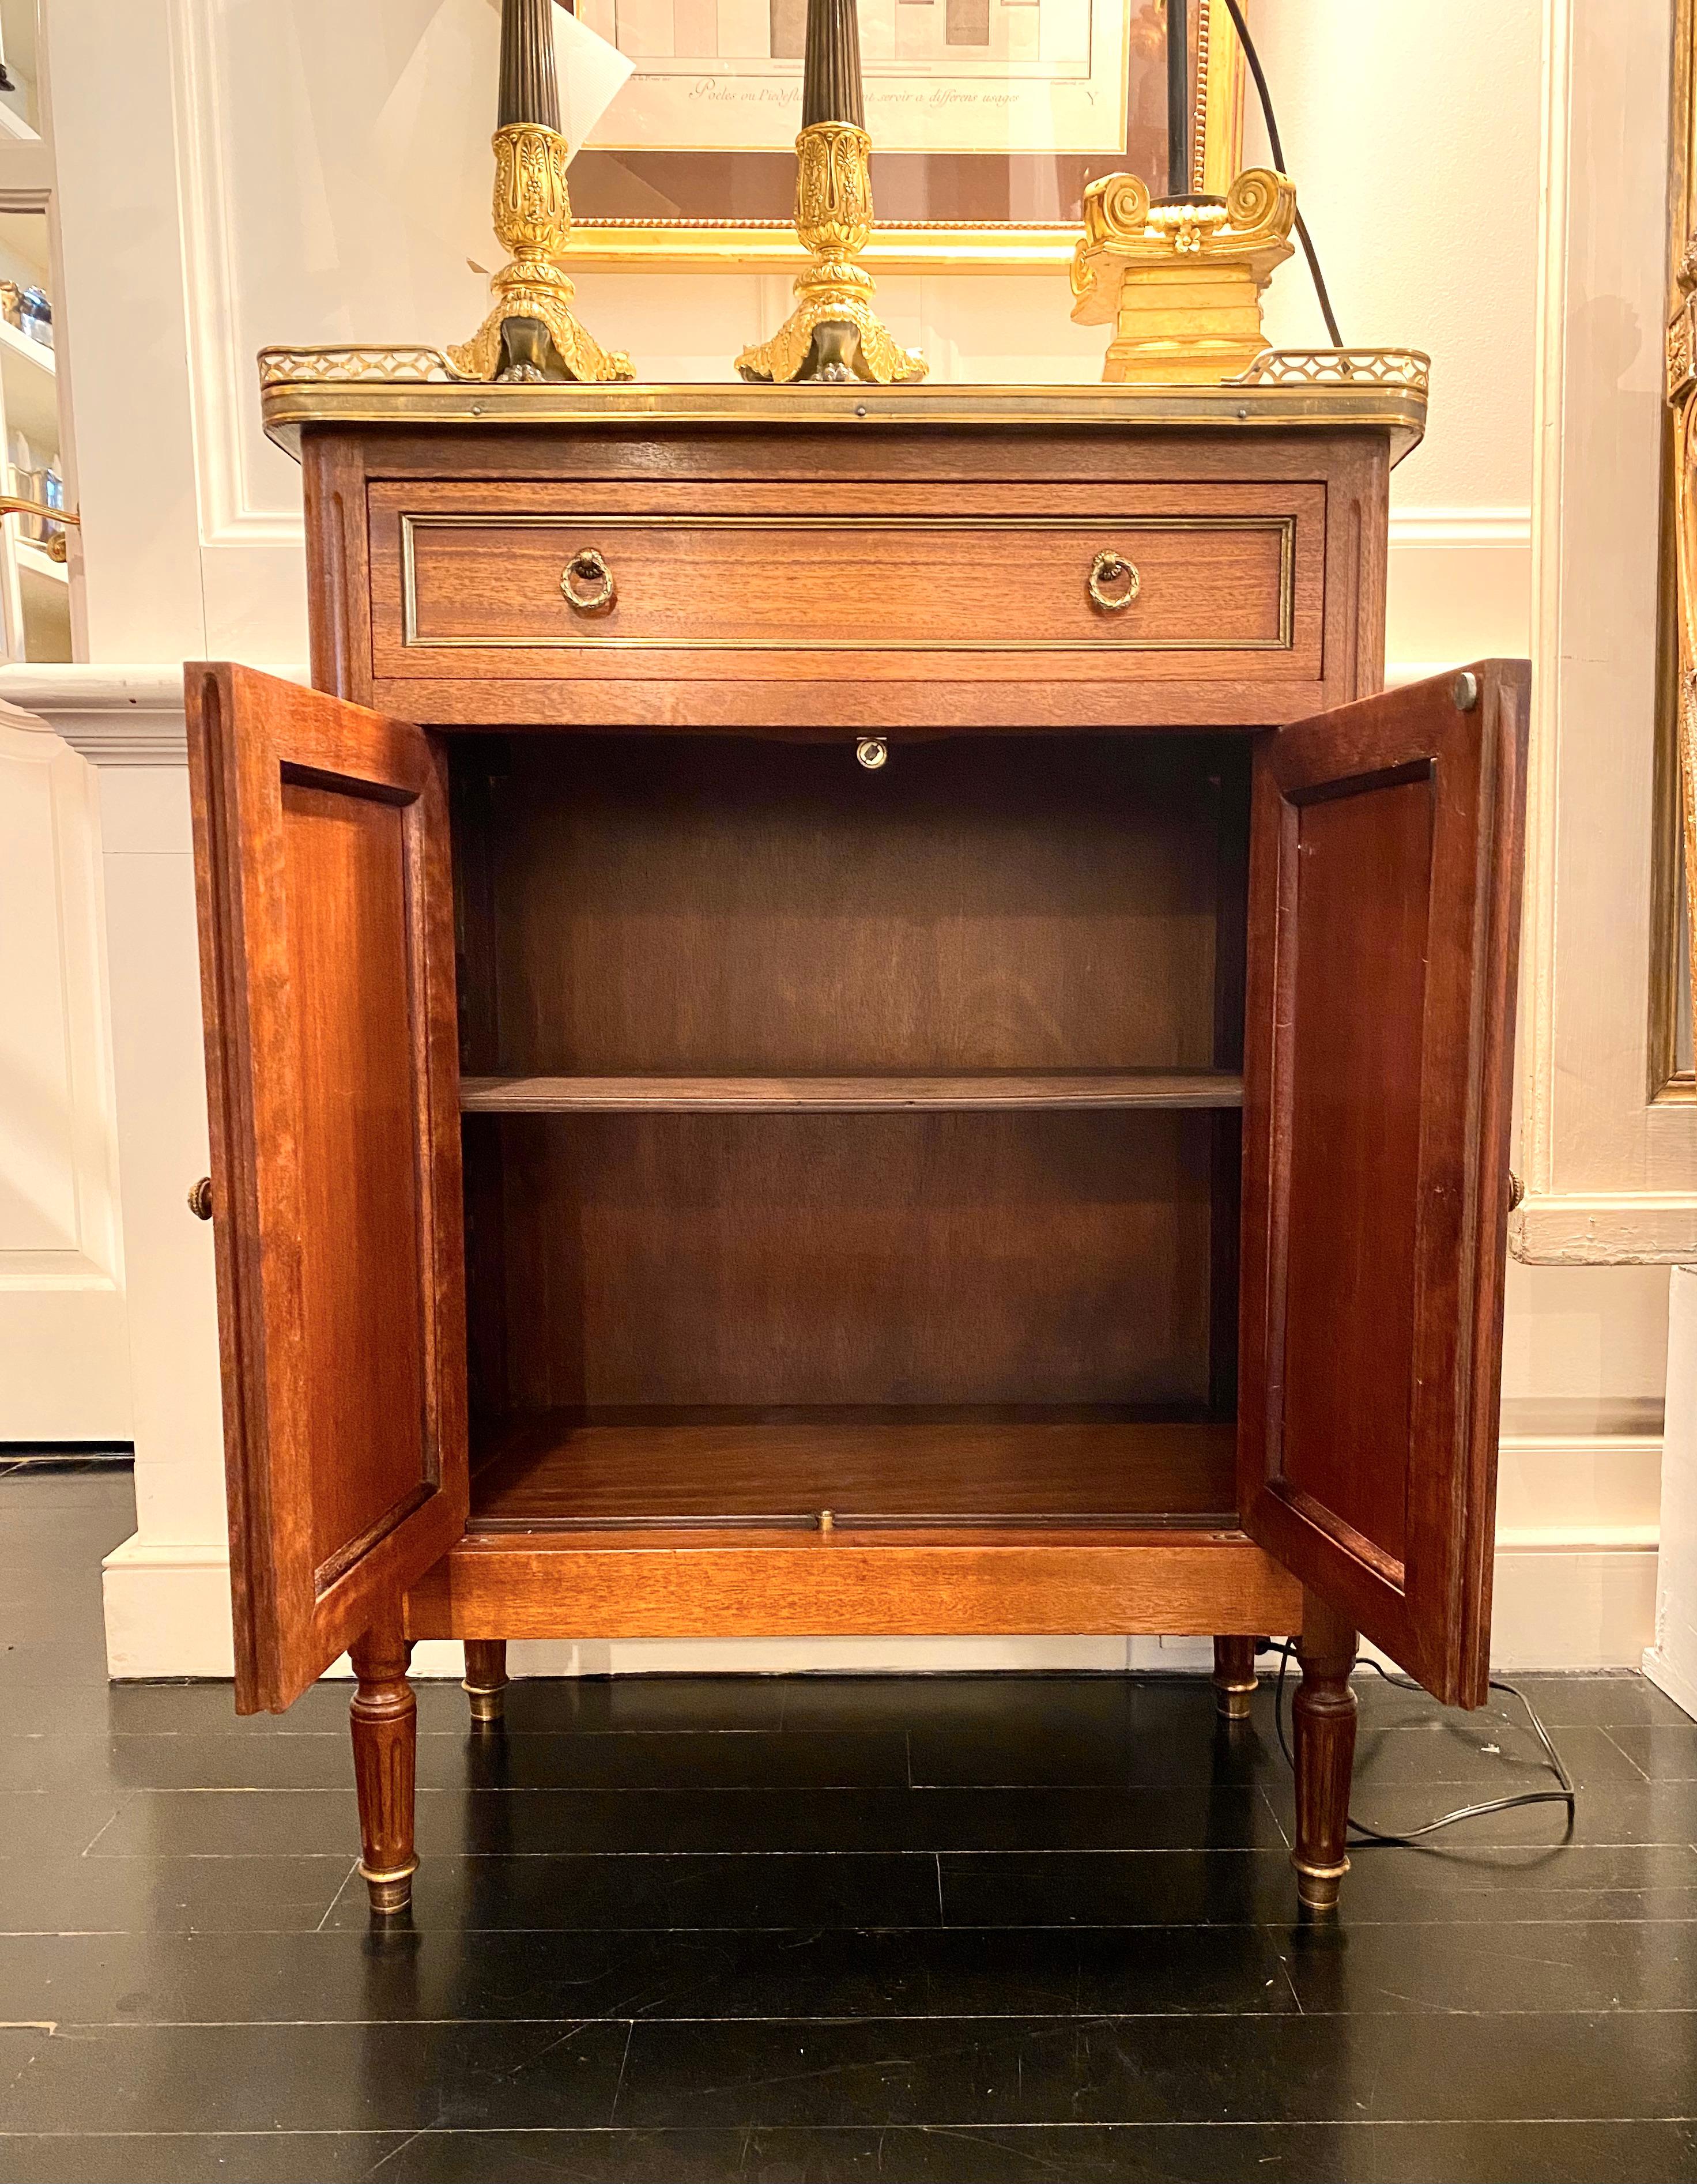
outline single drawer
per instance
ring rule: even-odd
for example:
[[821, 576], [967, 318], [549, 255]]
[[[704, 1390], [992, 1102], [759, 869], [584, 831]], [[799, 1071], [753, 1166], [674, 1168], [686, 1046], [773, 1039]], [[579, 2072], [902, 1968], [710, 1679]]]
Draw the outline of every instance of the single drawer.
[[1135, 493], [1091, 488], [1044, 496], [1029, 488], [977, 492], [965, 509], [908, 489], [860, 487], [855, 505], [808, 506], [805, 489], [791, 486], [781, 503], [726, 509], [698, 486], [662, 505], [632, 505], [629, 493], [576, 487], [572, 506], [497, 505], [513, 488], [408, 488], [377, 483], [373, 492], [374, 666], [378, 677], [789, 674], [807, 657], [826, 675], [1021, 679], [1099, 676], [1104, 654], [1138, 654], [1153, 673], [1319, 676], [1324, 541], [1323, 488], [1294, 484], [1271, 507], [1266, 488], [1205, 487]]

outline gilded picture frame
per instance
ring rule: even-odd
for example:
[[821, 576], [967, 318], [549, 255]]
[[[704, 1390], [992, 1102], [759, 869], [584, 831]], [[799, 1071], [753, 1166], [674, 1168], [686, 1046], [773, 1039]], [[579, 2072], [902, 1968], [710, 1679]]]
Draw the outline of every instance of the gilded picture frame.
[[1652, 856], [1649, 1095], [1652, 1102], [1697, 1100], [1691, 1027], [1697, 1017], [1697, 0], [1676, 0], [1669, 199], [1667, 385], [1669, 404], [1664, 436], [1655, 839]]
[[[795, 160], [787, 144], [755, 149], [682, 146], [650, 128], [621, 148], [604, 126], [573, 159], [571, 262], [586, 265], [788, 270], [800, 257], [791, 216]], [[1053, 180], [1041, 173], [1044, 154], [945, 150], [905, 151], [878, 143], [876, 70], [869, 67], [869, 125], [874, 136], [873, 185], [879, 220], [863, 259], [877, 271], [1065, 268], [1079, 233], [1075, 202], [1086, 182], [1134, 164], [1126, 149], [1133, 117], [1128, 103], [1118, 124], [1119, 148], [1051, 153]], [[1193, 87], [1192, 187], [1223, 195], [1240, 167], [1247, 65], [1224, 0], [1192, 0], [1191, 26]], [[1122, 10], [1125, 66], [1121, 102], [1129, 102], [1133, 33], [1143, 39], [1164, 13], [1165, 0], [1073, 0], [1073, 5], [1115, 5]], [[1052, 199], [1052, 217], [989, 217], [985, 201], [1015, 194], [1006, 172], [1020, 163], [1023, 192]], [[896, 0], [897, 7], [976, 8], [988, 25], [992, 8], [1010, 4], [1032, 11], [1052, 0]], [[606, 32], [617, 0], [570, 0], [584, 20]], [[935, 201], [972, 217], [912, 217]], [[782, 6], [804, 17], [804, 0], [763, 0], [776, 13]], [[714, 0], [668, 0], [668, 4], [698, 10]], [[665, 217], [637, 209], [650, 203], [667, 205]], [[1149, 159], [1146, 129], [1138, 148]]]

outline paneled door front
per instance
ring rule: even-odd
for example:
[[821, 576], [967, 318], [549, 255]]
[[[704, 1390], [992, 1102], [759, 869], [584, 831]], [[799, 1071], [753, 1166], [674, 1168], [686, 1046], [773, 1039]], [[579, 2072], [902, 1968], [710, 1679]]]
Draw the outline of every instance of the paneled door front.
[[1446, 1703], [1480, 1704], [1487, 1681], [1528, 678], [1525, 662], [1490, 662], [1330, 711], [1266, 736], [1257, 749], [1253, 792], [1245, 1092], [1240, 1502], [1245, 1529]]
[[281, 1710], [462, 1534], [468, 1502], [458, 1062], [447, 803], [439, 758], [420, 728], [235, 666], [190, 666], [186, 676], [207, 1056], [239, 1711]]

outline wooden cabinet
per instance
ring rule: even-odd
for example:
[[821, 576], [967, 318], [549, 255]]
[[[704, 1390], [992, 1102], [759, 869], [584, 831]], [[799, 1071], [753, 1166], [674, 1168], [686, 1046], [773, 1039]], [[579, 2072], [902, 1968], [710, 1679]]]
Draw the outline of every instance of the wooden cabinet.
[[1380, 696], [1386, 481], [1407, 403], [1188, 390], [1182, 418], [1122, 390], [1051, 390], [1024, 418], [966, 391], [703, 389], [669, 410], [655, 392], [325, 384], [271, 404], [306, 462], [317, 693], [223, 666], [189, 671], [241, 1708], [283, 1708], [348, 1646], [366, 1874], [378, 1908], [404, 1902], [412, 1866], [411, 1639], [463, 1639], [476, 1713], [495, 1717], [510, 1637], [1151, 1632], [1213, 1634], [1223, 1703], [1240, 1706], [1257, 1634], [1299, 1630], [1298, 1886], [1325, 1908], [1342, 1874], [1358, 1630], [1450, 1702], [1485, 1695], [1526, 669], [1495, 662]]

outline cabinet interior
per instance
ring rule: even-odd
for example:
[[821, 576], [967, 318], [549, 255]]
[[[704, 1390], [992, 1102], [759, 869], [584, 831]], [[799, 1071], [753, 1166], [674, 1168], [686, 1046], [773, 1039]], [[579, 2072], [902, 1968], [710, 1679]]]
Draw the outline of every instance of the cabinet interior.
[[852, 740], [518, 732], [451, 738], [476, 1527], [487, 1529], [720, 1522], [841, 1525], [1212, 1524], [1232, 1519], [1248, 766], [1242, 738], [1191, 734], [899, 737], [879, 770], [857, 765]]

